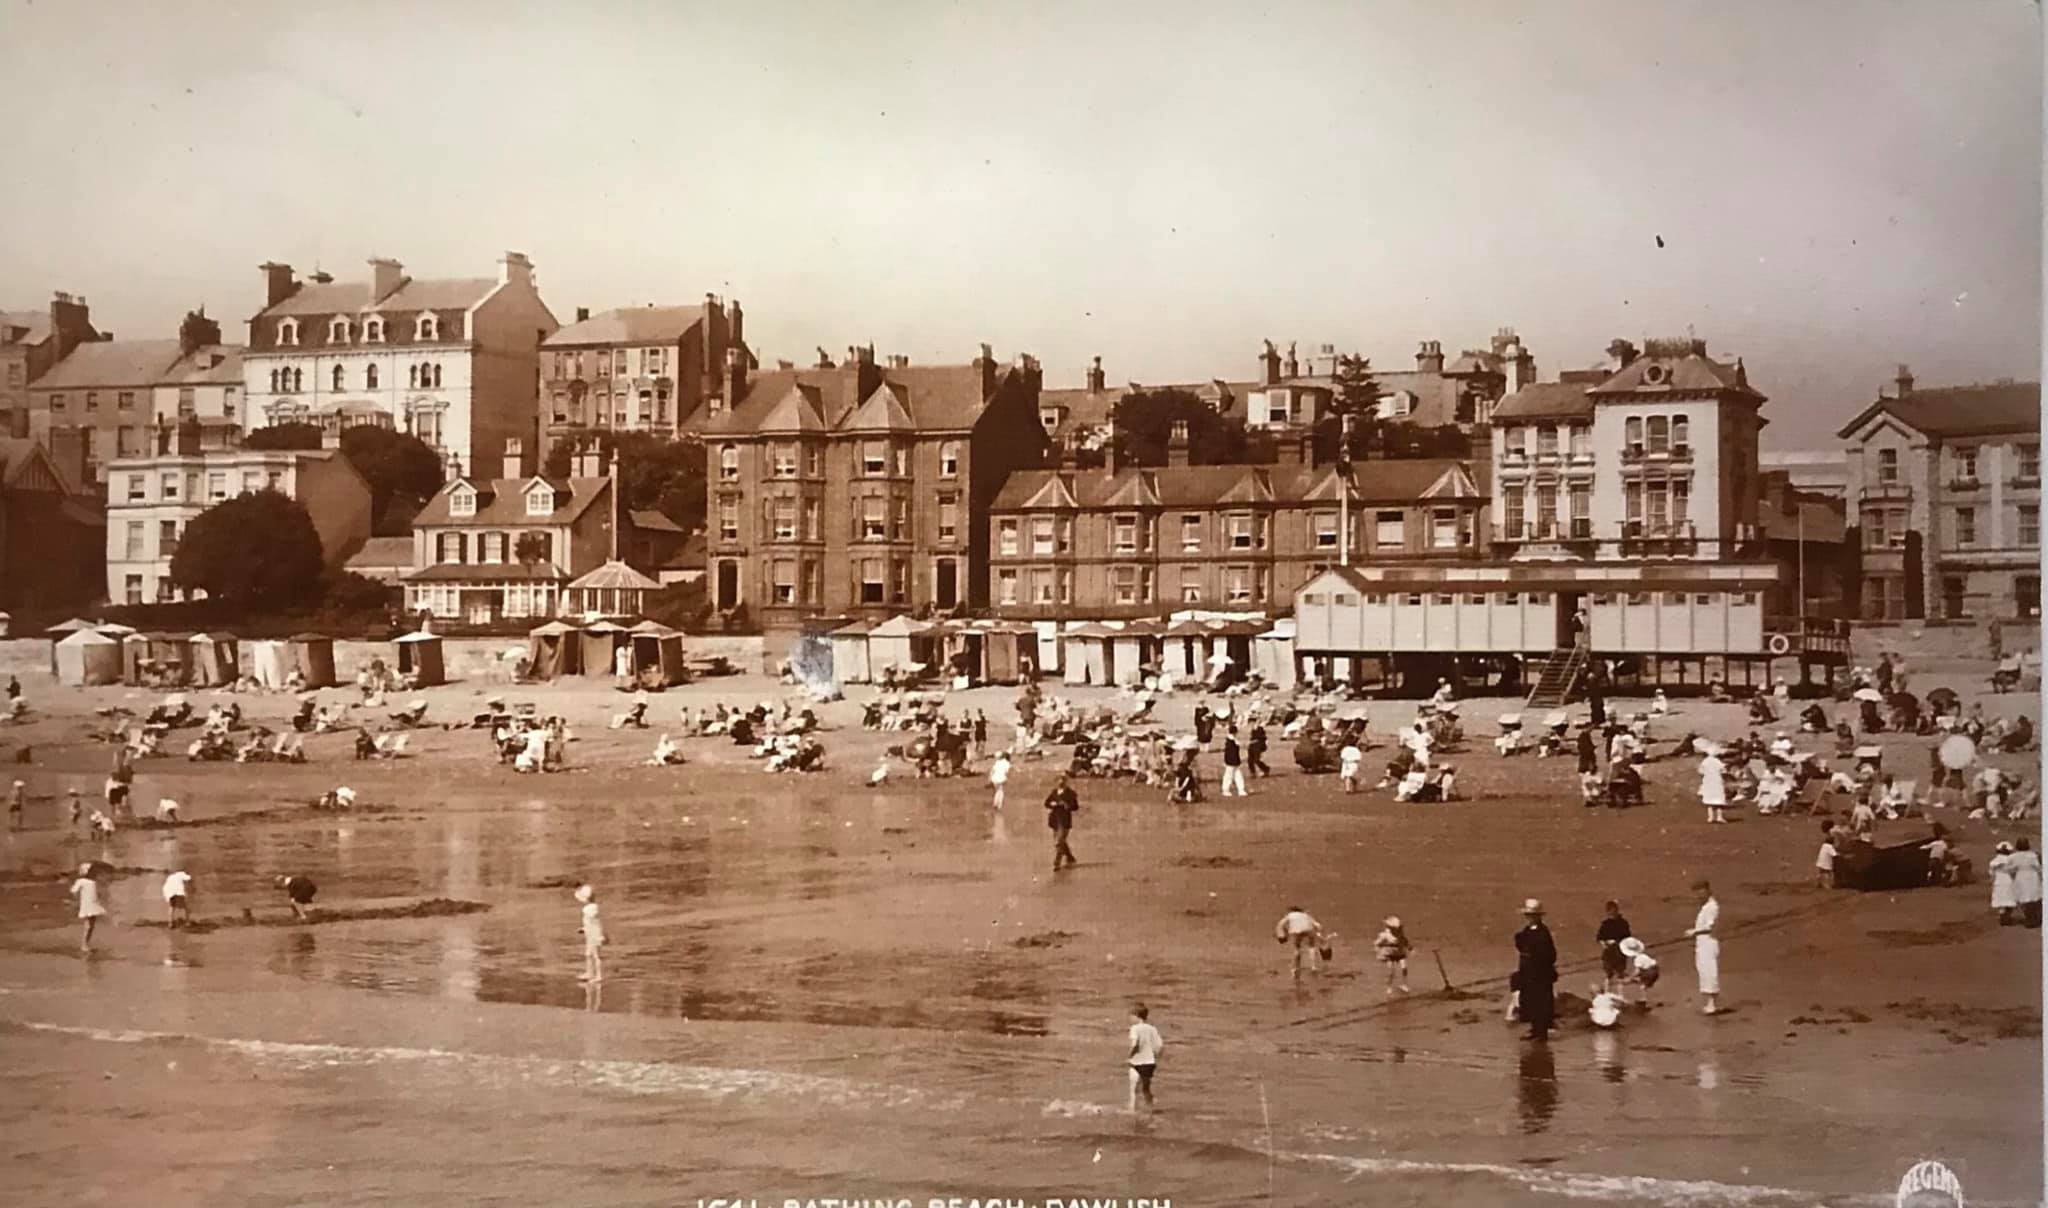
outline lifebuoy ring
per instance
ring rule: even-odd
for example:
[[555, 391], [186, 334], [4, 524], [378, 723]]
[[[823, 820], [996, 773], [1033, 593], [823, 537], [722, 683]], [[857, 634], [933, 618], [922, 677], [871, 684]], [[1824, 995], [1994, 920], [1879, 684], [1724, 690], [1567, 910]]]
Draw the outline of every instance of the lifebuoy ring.
[[1768, 639], [1767, 646], [1768, 651], [1774, 655], [1784, 655], [1790, 653], [1791, 645], [1789, 637], [1783, 634], [1774, 634]]

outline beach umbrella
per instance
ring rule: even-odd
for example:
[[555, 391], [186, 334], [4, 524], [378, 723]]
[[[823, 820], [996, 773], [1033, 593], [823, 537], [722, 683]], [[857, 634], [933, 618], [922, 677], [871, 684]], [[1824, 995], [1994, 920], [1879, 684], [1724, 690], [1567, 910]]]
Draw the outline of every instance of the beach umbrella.
[[1218, 704], [1212, 712], [1213, 716], [1223, 720], [1231, 717], [1233, 712], [1233, 705], [1227, 700]]
[[1369, 720], [1369, 708], [1362, 704], [1354, 704], [1337, 710], [1336, 719], [1342, 721], [1362, 721]]
[[1883, 703], [1885, 699], [1882, 693], [1874, 688], [1867, 687], [1856, 690], [1853, 694], [1853, 699], [1873, 703]]
[[1201, 743], [1192, 735], [1179, 738], [1173, 744], [1174, 749], [1183, 751], [1199, 749]]
[[1955, 707], [1960, 704], [1960, 697], [1953, 689], [1946, 687], [1938, 687], [1927, 694], [1927, 705], [1942, 712]]
[[1969, 768], [1976, 759], [1976, 746], [1966, 735], [1956, 734], [1944, 739], [1938, 747], [1939, 758], [1944, 767], [1953, 771], [1960, 771]]

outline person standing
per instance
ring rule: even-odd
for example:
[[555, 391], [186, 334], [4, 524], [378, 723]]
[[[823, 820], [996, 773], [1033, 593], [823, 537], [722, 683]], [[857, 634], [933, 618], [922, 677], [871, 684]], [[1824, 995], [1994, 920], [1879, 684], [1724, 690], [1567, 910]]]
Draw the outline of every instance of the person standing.
[[1144, 1003], [1133, 1005], [1130, 1013], [1133, 1021], [1129, 1031], [1130, 1048], [1127, 1058], [1129, 1077], [1129, 1095], [1127, 1110], [1134, 1113], [1141, 1095], [1148, 1111], [1154, 1107], [1152, 1084], [1159, 1057], [1163, 1048], [1163, 1039], [1155, 1026], [1149, 1023], [1149, 1009]]
[[1717, 747], [1709, 746], [1699, 765], [1700, 778], [1699, 789], [1700, 799], [1707, 812], [1707, 821], [1711, 824], [1725, 823], [1724, 811], [1726, 804], [1725, 766], [1719, 757]]
[[1544, 909], [1537, 898], [1526, 899], [1523, 909], [1524, 925], [1513, 938], [1519, 959], [1513, 985], [1518, 994], [1520, 1018], [1529, 1026], [1528, 1038], [1540, 1041], [1546, 1040], [1555, 1018], [1554, 984], [1557, 976], [1557, 954], [1553, 937], [1544, 922]]
[[1718, 1014], [1720, 945], [1716, 932], [1720, 911], [1709, 882], [1702, 880], [1693, 885], [1701, 903], [1694, 925], [1686, 934], [1695, 939], [1695, 960], [1700, 994], [1703, 1000], [1701, 1012], [1709, 1016]]
[[1243, 756], [1234, 724], [1227, 732], [1224, 742], [1222, 756], [1223, 768], [1221, 784], [1221, 796], [1226, 797], [1232, 795], [1233, 786], [1237, 796], [1248, 796], [1243, 766]]
[[1340, 777], [1344, 793], [1357, 793], [1362, 769], [1363, 753], [1355, 740], [1347, 738], [1340, 752]]
[[988, 734], [988, 724], [985, 712], [977, 710], [972, 726], [973, 743], [976, 756], [980, 757], [985, 754]]
[[168, 912], [168, 926], [174, 929], [182, 925], [190, 925], [190, 917], [188, 901], [190, 885], [193, 879], [190, 874], [182, 870], [175, 870], [165, 877], [162, 889]]
[[2028, 838], [2018, 838], [2011, 858], [2013, 894], [2018, 906], [2023, 924], [2028, 928], [2037, 929], [2042, 926], [2042, 866], [2039, 855], [2032, 849]]
[[89, 953], [92, 949], [92, 941], [98, 923], [107, 913], [100, 896], [100, 887], [97, 881], [94, 866], [90, 863], [80, 864], [78, 878], [70, 885], [69, 893], [78, 900], [78, 917], [82, 923], [81, 951]]
[[1198, 704], [1194, 709], [1193, 724], [1197, 740], [1201, 747], [1206, 750], [1212, 740], [1215, 724], [1215, 718], [1205, 704]]
[[989, 771], [989, 780], [993, 788], [992, 808], [998, 811], [1004, 808], [1007, 781], [1011, 772], [1011, 764], [1007, 750], [998, 753]]
[[1053, 868], [1055, 872], [1079, 863], [1068, 844], [1075, 813], [1080, 809], [1076, 794], [1070, 785], [1068, 775], [1063, 772], [1058, 775], [1053, 788], [1045, 800], [1049, 826], [1055, 838]]
[[580, 925], [584, 941], [585, 970], [578, 980], [594, 984], [601, 981], [603, 976], [601, 951], [607, 940], [593, 886], [587, 883], [578, 887], [573, 896], [580, 906]]
[[22, 824], [26, 800], [26, 782], [16, 778], [12, 783], [8, 807], [10, 829], [19, 830]]
[[1264, 758], [1268, 747], [1268, 734], [1263, 724], [1254, 724], [1249, 734], [1249, 739], [1246, 749], [1246, 764], [1248, 776], [1262, 779], [1270, 777], [1271, 771]]
[[1374, 939], [1375, 955], [1386, 968], [1385, 994], [1390, 997], [1396, 993], [1397, 979], [1399, 993], [1410, 993], [1407, 974], [1407, 962], [1412, 946], [1399, 917], [1390, 915], [1383, 920], [1383, 928]]
[[1603, 991], [1610, 994], [1618, 993], [1617, 987], [1624, 981], [1628, 968], [1628, 959], [1621, 949], [1621, 942], [1632, 937], [1632, 928], [1622, 913], [1618, 901], [1610, 900], [1605, 903], [1605, 915], [1596, 932], [1603, 977]]
[[1292, 975], [1297, 981], [1301, 975], [1305, 952], [1312, 970], [1317, 968], [1324, 935], [1322, 925], [1299, 905], [1291, 906], [1275, 926], [1275, 941], [1293, 946]]
[[1991, 878], [1991, 907], [1997, 914], [2001, 925], [2009, 926], [2019, 921], [2018, 902], [2015, 890], [2012, 857], [2015, 851], [2011, 842], [2001, 841], [1996, 846], [1994, 854], [1987, 864], [1987, 870]]

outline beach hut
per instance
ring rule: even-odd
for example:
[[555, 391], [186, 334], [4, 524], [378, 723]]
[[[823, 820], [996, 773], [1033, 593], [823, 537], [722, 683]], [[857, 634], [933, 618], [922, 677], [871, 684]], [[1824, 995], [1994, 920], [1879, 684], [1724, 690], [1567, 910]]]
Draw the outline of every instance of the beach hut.
[[105, 636], [121, 640], [137, 632], [136, 628], [116, 622], [101, 622], [94, 626], [95, 630]]
[[304, 688], [332, 687], [336, 682], [336, 675], [333, 639], [315, 633], [300, 633], [289, 638], [291, 666], [286, 671], [296, 670], [302, 679]]
[[1067, 629], [1061, 635], [1061, 663], [1064, 669], [1064, 682], [1070, 685], [1105, 684], [1109, 682], [1108, 675], [1109, 660], [1108, 645], [1116, 631], [1096, 622], [1083, 622]]
[[1209, 624], [1191, 618], [1177, 621], [1167, 628], [1162, 636], [1160, 660], [1162, 671], [1183, 682], [1198, 681], [1206, 678], [1212, 630]]
[[160, 630], [142, 635], [147, 641], [147, 658], [154, 667], [154, 678], [151, 682], [158, 686], [189, 684], [192, 662], [191, 635]]
[[264, 688], [278, 690], [285, 688], [293, 665], [290, 643], [274, 640], [252, 641], [250, 652], [250, 674], [257, 684]]
[[529, 632], [528, 675], [535, 680], [553, 680], [561, 676], [575, 673], [581, 665], [582, 650], [579, 630], [561, 621], [552, 621]]
[[902, 673], [918, 668], [931, 668], [938, 658], [938, 644], [931, 624], [902, 614], [883, 621], [868, 633], [869, 669], [872, 676], [879, 678], [892, 666]]
[[982, 675], [987, 682], [1008, 684], [1020, 681], [1024, 659], [1035, 657], [1037, 646], [1036, 631], [1029, 626], [999, 622], [982, 629]]
[[1295, 621], [1291, 618], [1283, 618], [1273, 623], [1272, 627], [1255, 637], [1252, 642], [1252, 668], [1267, 685], [1282, 691], [1293, 691], [1297, 685], [1297, 665], [1295, 655]]
[[1154, 622], [1134, 621], [1115, 631], [1109, 640], [1111, 683], [1122, 685], [1142, 682], [1147, 664], [1156, 666], [1163, 628]]
[[868, 639], [871, 627], [865, 621], [855, 621], [830, 632], [835, 680], [841, 685], [869, 682], [870, 676]]
[[11, 635], [12, 615], [4, 610], [0, 610], [0, 638], [7, 638]]
[[644, 620], [629, 630], [633, 659], [633, 671], [637, 685], [657, 689], [685, 682], [688, 677], [684, 664], [681, 632], [651, 620]]
[[409, 677], [412, 686], [421, 688], [443, 684], [446, 679], [441, 636], [423, 631], [404, 635], [396, 639], [397, 669], [401, 677]]
[[234, 683], [239, 677], [239, 665], [237, 639], [231, 634], [202, 632], [193, 635], [190, 641], [190, 682], [196, 686], [218, 687]]
[[44, 632], [51, 642], [50, 657], [50, 667], [53, 673], [57, 671], [58, 664], [57, 646], [65, 639], [77, 632], [97, 629], [92, 622], [77, 618], [73, 618], [50, 628]]
[[121, 676], [120, 642], [87, 628], [72, 632], [56, 644], [57, 680], [69, 687], [117, 683]]
[[615, 655], [621, 649], [629, 649], [631, 643], [628, 629], [614, 622], [601, 620], [583, 627], [579, 638], [581, 675], [600, 678], [613, 676], [616, 670]]

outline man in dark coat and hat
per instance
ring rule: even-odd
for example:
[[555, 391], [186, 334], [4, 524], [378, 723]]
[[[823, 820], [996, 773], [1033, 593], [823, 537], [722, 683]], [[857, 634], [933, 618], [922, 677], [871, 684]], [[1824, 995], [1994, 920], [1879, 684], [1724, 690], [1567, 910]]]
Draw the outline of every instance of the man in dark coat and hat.
[[1546, 1040], [1555, 1018], [1554, 984], [1556, 979], [1557, 953], [1552, 935], [1543, 921], [1543, 907], [1537, 899], [1529, 898], [1523, 907], [1524, 927], [1514, 937], [1519, 962], [1513, 984], [1519, 995], [1519, 1016], [1529, 1027], [1529, 1039]]

